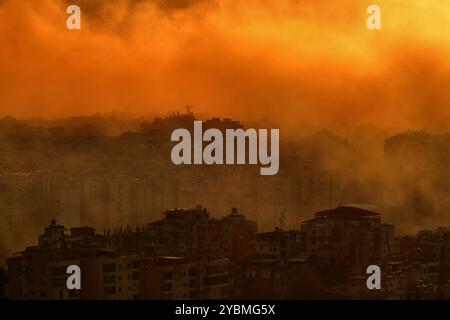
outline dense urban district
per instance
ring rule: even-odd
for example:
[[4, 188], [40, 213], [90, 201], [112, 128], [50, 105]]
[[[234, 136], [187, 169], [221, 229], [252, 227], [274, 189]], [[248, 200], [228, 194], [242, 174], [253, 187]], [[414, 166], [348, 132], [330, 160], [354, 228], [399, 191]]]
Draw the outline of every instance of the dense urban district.
[[[450, 135], [408, 132], [389, 135], [374, 127], [357, 127], [340, 134], [325, 130], [298, 128], [280, 129], [280, 170], [276, 176], [260, 176], [258, 167], [247, 165], [177, 166], [170, 162], [170, 133], [177, 128], [191, 128], [196, 117], [189, 107], [186, 113], [174, 113], [163, 118], [126, 120], [98, 115], [57, 120], [2, 118], [0, 125], [0, 297], [12, 299], [314, 299], [444, 299], [449, 298], [450, 241], [449, 237], [450, 213]], [[67, 269], [68, 265], [79, 265], [82, 273], [80, 290], [67, 290]], [[245, 128], [242, 123], [229, 119], [210, 118], [203, 121], [204, 128]], [[366, 285], [368, 265], [381, 267], [381, 290], [369, 290]]]

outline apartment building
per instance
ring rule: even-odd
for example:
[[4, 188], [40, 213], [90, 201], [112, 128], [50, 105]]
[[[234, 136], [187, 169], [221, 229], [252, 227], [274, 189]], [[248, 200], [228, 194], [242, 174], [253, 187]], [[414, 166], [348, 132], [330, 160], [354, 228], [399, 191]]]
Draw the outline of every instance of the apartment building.
[[334, 209], [321, 211], [317, 212], [313, 219], [303, 222], [301, 226], [301, 235], [303, 251], [307, 254], [317, 255], [320, 259], [338, 261], [342, 264], [366, 264], [369, 262], [375, 262], [386, 258], [392, 250], [394, 243], [394, 226], [381, 223], [381, 214], [356, 207], [346, 206], [341, 206]]
[[229, 259], [225, 258], [218, 259], [196, 258], [190, 258], [170, 256], [166, 256], [155, 259], [143, 259], [140, 271], [141, 277], [139, 298], [144, 299], [167, 299], [171, 300], [182, 299], [222, 299], [229, 298], [231, 294], [231, 286], [230, 263]]

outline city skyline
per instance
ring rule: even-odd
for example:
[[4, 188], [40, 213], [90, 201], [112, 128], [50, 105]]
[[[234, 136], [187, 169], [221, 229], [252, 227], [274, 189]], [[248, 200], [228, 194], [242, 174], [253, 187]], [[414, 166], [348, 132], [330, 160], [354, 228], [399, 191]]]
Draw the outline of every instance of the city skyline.
[[[228, 215], [218, 218], [211, 218], [207, 209], [200, 206], [194, 209], [173, 209], [165, 211], [163, 219], [135, 228], [124, 226], [113, 231], [105, 230], [102, 234], [87, 226], [67, 229], [53, 220], [39, 237], [37, 245], [27, 247], [6, 260], [8, 266], [7, 277], [16, 281], [3, 282], [0, 291], [4, 298], [25, 299], [171, 299], [179, 300], [197, 299], [447, 299], [450, 294], [448, 278], [450, 268], [449, 243], [450, 227], [424, 230], [413, 236], [395, 236], [395, 226], [383, 223], [379, 213], [358, 207], [344, 206], [316, 212], [313, 218], [302, 222], [298, 229], [286, 230], [278, 228], [268, 232], [258, 232], [256, 221], [249, 220], [234, 207]], [[83, 271], [80, 289], [70, 291], [66, 286], [66, 268], [73, 264], [79, 265]], [[377, 290], [368, 290], [366, 268], [374, 265], [382, 266], [382, 286]]]
[[[280, 300], [385, 300], [450, 299], [450, 7], [447, 0], [273, 0], [0, 0], [0, 300], [199, 300]], [[279, 304], [193, 305], [188, 302], [165, 310], [176, 316], [261, 315], [268, 310], [284, 317]], [[170, 302], [154, 309], [171, 307]]]

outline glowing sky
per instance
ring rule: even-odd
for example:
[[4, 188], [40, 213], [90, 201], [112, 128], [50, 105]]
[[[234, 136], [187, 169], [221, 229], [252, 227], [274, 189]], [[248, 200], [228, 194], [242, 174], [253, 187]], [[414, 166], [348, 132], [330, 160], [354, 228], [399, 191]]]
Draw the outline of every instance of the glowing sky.
[[[419, 129], [448, 130], [450, 125], [450, 5], [445, 0], [376, 0], [372, 2], [357, 0], [258, 0], [173, 2], [126, 0], [107, 1], [97, 0], [73, 1], [80, 4], [82, 12], [82, 31], [68, 31], [65, 26], [67, 1], [47, 0], [2, 0], [0, 4], [0, 116], [7, 115], [22, 117], [36, 116], [48, 118], [97, 113], [141, 115], [170, 112], [191, 103], [199, 113], [244, 119], [268, 119], [283, 123], [305, 122], [324, 126], [337, 127], [353, 124], [373, 124], [394, 130]], [[382, 11], [382, 30], [372, 32], [366, 28], [366, 7], [374, 2]]]

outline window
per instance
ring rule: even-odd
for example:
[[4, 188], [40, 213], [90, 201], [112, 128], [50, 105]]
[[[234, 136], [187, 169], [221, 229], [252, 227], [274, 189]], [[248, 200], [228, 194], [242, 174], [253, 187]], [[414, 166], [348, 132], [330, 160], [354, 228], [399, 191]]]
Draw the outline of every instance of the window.
[[173, 277], [173, 272], [169, 271], [165, 272], [162, 273], [162, 278], [165, 280], [171, 280]]
[[104, 294], [107, 295], [112, 295], [116, 294], [116, 288], [114, 287], [104, 287], [103, 290], [104, 290]]
[[116, 264], [112, 263], [104, 263], [103, 266], [103, 272], [115, 272], [116, 270]]
[[190, 268], [189, 271], [189, 276], [191, 277], [196, 276], [197, 273], [195, 268]]

